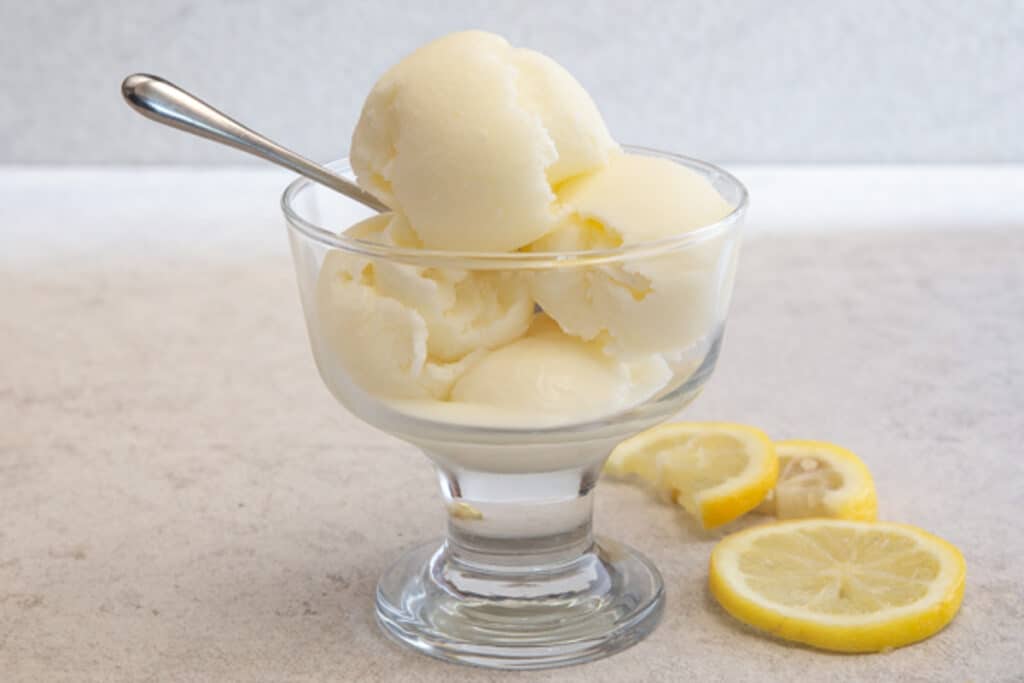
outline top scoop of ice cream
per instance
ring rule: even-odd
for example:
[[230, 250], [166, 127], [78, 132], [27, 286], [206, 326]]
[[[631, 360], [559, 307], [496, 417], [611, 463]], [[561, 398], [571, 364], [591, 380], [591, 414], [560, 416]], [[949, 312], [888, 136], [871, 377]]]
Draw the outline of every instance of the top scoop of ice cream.
[[570, 178], [605, 166], [609, 152], [617, 149], [594, 103], [584, 89], [565, 69], [541, 53], [512, 47], [503, 38], [480, 30], [450, 34], [417, 50], [388, 71], [371, 90], [352, 138], [351, 163], [361, 185], [407, 219], [424, 248], [463, 251], [513, 251], [550, 232], [558, 216], [554, 186]]

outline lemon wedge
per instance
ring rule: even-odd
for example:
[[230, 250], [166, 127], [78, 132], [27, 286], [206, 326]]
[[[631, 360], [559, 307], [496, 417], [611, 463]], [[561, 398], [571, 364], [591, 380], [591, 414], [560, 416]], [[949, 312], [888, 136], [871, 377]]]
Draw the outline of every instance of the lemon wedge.
[[850, 652], [874, 652], [907, 645], [927, 638], [945, 627], [957, 613], [963, 597], [966, 569], [963, 555], [951, 544], [918, 528], [900, 524], [829, 519], [806, 519], [779, 522], [748, 529], [726, 537], [713, 549], [710, 565], [710, 590], [722, 607], [740, 621], [779, 637], [831, 651]]
[[773, 444], [766, 434], [756, 428], [732, 423], [673, 423], [659, 426], [632, 437], [615, 448], [605, 466], [606, 473], [617, 478], [635, 477], [665, 494], [688, 511], [708, 530], [736, 519], [757, 506], [776, 483], [778, 464]]
[[775, 442], [779, 465], [779, 474], [777, 484], [757, 509], [758, 512], [774, 515], [780, 519], [823, 517], [871, 521], [877, 517], [877, 498], [871, 474], [863, 462], [849, 450], [827, 442], [801, 440]]

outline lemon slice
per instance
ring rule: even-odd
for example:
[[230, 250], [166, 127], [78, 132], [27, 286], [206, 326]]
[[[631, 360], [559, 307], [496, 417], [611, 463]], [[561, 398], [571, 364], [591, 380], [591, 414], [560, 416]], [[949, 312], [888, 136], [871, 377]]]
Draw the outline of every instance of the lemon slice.
[[783, 519], [815, 517], [828, 517], [872, 521], [877, 516], [877, 499], [871, 474], [862, 461], [850, 451], [830, 443], [804, 440], [777, 441], [775, 445], [779, 463], [779, 474], [777, 484], [756, 510]]
[[748, 426], [728, 423], [673, 423], [659, 426], [626, 440], [614, 449], [605, 467], [606, 473], [619, 478], [634, 476], [664, 493], [694, 516], [704, 528], [713, 528], [734, 520], [757, 506], [776, 483], [778, 464], [773, 443], [762, 431]]
[[738, 620], [782, 638], [833, 651], [850, 652], [874, 652], [902, 646], [930, 637], [950, 622], [962, 602], [966, 570], [962, 554], [951, 544], [917, 528], [900, 524], [827, 519], [790, 520], [748, 529], [723, 538], [712, 552], [710, 567], [710, 590], [721, 605]]

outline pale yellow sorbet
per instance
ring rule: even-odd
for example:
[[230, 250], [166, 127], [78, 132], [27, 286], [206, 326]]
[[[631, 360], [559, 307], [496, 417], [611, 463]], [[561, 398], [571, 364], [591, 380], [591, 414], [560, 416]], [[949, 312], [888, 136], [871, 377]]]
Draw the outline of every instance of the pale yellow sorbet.
[[561, 331], [556, 323], [544, 315], [539, 315], [527, 335], [520, 339], [486, 354], [469, 368], [453, 387], [451, 399], [456, 402], [489, 405], [508, 412], [544, 415], [574, 415], [581, 419], [614, 413], [636, 405], [651, 397], [669, 381], [672, 373], [664, 359], [657, 355], [628, 363], [605, 354], [598, 344], [584, 342]]
[[[330, 351], [340, 360], [360, 386], [374, 394], [391, 398], [444, 398], [473, 355], [509, 342], [525, 333], [533, 317], [534, 305], [524, 278], [518, 274], [425, 268], [333, 250], [327, 253], [320, 271], [316, 294], [318, 318]], [[389, 213], [375, 216], [352, 227], [345, 235], [353, 238], [393, 246], [411, 246], [412, 237], [402, 218]]]
[[548, 57], [529, 50], [513, 48], [503, 38], [480, 30], [447, 35], [415, 51], [386, 73], [369, 94], [352, 139], [351, 161], [360, 184], [406, 218], [425, 248], [464, 251], [512, 251], [534, 241], [552, 229], [559, 215], [553, 186], [569, 178], [604, 166], [609, 152], [617, 148], [591, 98], [568, 72]]
[[[725, 317], [735, 269], [735, 242], [726, 234], [681, 249], [667, 249], [660, 254], [588, 269], [547, 270], [531, 276], [531, 290], [537, 302], [565, 331], [586, 340], [605, 339], [609, 352], [627, 356], [678, 352], [711, 332]], [[689, 169], [662, 158], [613, 152], [607, 167], [565, 183], [558, 193], [567, 213], [556, 229], [531, 245], [528, 250], [554, 252], [613, 248], [667, 239], [710, 225], [727, 216], [733, 209], [706, 179]]]
[[[675, 238], [722, 220], [733, 210], [705, 177], [668, 159], [626, 153], [614, 142], [590, 96], [566, 70], [541, 53], [513, 47], [501, 37], [479, 30], [447, 35], [416, 50], [385, 73], [368, 95], [352, 138], [351, 163], [359, 184], [392, 210], [351, 227], [345, 237], [419, 252], [399, 258], [363, 256], [352, 250], [330, 250], [324, 257], [315, 293], [318, 361], [343, 387], [353, 384], [395, 410], [430, 420], [515, 428], [572, 423], [627, 411], [678, 388], [702, 362], [725, 315], [735, 267], [737, 240], [725, 232], [682, 249], [669, 248], [643, 257], [581, 267], [571, 259], [502, 270], [503, 254], [609, 249]], [[469, 259], [464, 252], [490, 252]], [[477, 270], [451, 268], [475, 263]]]

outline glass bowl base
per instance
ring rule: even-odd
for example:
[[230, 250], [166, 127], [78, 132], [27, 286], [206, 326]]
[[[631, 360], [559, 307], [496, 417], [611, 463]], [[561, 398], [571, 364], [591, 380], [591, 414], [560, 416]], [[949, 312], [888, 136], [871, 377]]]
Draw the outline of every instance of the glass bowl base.
[[385, 572], [377, 587], [376, 612], [380, 625], [389, 637], [422, 653], [447, 661], [499, 669], [543, 669], [592, 661], [628, 648], [652, 632], [660, 619], [664, 600], [663, 582], [657, 569], [641, 553], [613, 541], [602, 539], [573, 561], [555, 566], [537, 567], [512, 567], [466, 563], [452, 554], [446, 543], [434, 541], [409, 551]]

